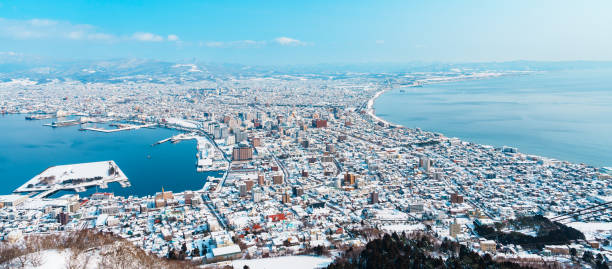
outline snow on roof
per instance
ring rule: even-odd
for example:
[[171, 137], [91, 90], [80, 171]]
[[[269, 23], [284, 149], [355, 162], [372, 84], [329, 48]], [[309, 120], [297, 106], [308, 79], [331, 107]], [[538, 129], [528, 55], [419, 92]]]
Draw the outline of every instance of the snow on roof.
[[13, 202], [18, 201], [18, 200], [27, 198], [27, 196], [26, 195], [10, 194], [8, 195], [0, 195], [0, 202]]
[[241, 250], [239, 246], [234, 244], [229, 246], [218, 248], [216, 248], [212, 249], [212, 252], [215, 257], [227, 255], [236, 254], [241, 252]]
[[414, 224], [410, 225], [404, 224], [386, 225], [381, 227], [381, 230], [392, 232], [414, 231], [417, 230], [425, 230], [425, 225], [421, 223], [417, 223], [419, 224]]
[[63, 165], [55, 166], [49, 168], [37, 176], [38, 178], [54, 176], [58, 179], [62, 181], [70, 179], [85, 178], [93, 178], [97, 176], [101, 176], [105, 178], [109, 177], [108, 173], [109, 169], [109, 163], [115, 163], [111, 161], [102, 161], [100, 162], [96, 162], [76, 164]]
[[167, 123], [189, 128], [197, 128], [197, 124], [195, 122], [178, 118], [166, 118]]

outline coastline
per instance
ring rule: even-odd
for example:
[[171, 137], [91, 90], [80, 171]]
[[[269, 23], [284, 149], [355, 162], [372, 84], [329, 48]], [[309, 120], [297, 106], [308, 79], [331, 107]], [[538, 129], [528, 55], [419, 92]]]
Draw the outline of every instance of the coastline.
[[[383, 119], [376, 115], [373, 106], [375, 102], [375, 100], [379, 97], [384, 93], [391, 89], [384, 89], [379, 91], [373, 96], [373, 97], [369, 99], [367, 104], [366, 107], [366, 114], [370, 116], [373, 120], [378, 122], [382, 122], [386, 125], [392, 126], [395, 127], [404, 127], [398, 124], [395, 124]], [[417, 83], [414, 83], [409, 86], [413, 86]]]
[[[537, 71], [516, 71], [514, 72], [496, 73], [492, 72], [488, 72], [476, 73], [468, 75], [462, 75], [454, 77], [434, 77], [423, 79], [416, 80], [410, 84], [401, 86], [402, 87], [412, 87], [429, 84], [439, 83], [450, 82], [474, 79], [484, 79], [498, 77], [506, 75], [527, 74], [534, 73]], [[384, 123], [386, 125], [397, 128], [407, 128], [405, 126], [388, 121], [376, 115], [375, 111], [374, 106], [376, 99], [386, 92], [390, 90], [396, 89], [398, 87], [392, 87], [378, 91], [373, 97], [371, 97], [368, 101], [365, 109], [367, 114], [375, 121]]]
[[[443, 77], [434, 77], [426, 79], [417, 80], [411, 84], [387, 88], [379, 91], [369, 99], [366, 108], [366, 113], [370, 116], [374, 123], [383, 123], [387, 126], [395, 128], [400, 128], [415, 129], [413, 128], [404, 126], [400, 124], [393, 123], [376, 115], [374, 107], [376, 100], [383, 94], [391, 90], [418, 86], [423, 85], [470, 80], [473, 79], [486, 79], [509, 75], [517, 75], [535, 73], [542, 73], [538, 71], [529, 71], [525, 72], [497, 73], [480, 73], [468, 76], [450, 77], [446, 79]], [[555, 157], [551, 157], [547, 154], [537, 153], [521, 152], [519, 153], [525, 156], [532, 156], [551, 161], [555, 161], [576, 164], [584, 164], [606, 170], [612, 170], [609, 164], [605, 163], [596, 165], [586, 161], [575, 160], [571, 161], [564, 158]], [[437, 132], [429, 130], [423, 129], [424, 132], [436, 133], [448, 138], [456, 138], [463, 141], [480, 145], [495, 147], [508, 146], [512, 146], [512, 141], [507, 141], [497, 144], [498, 146], [492, 144], [466, 140], [462, 137], [448, 136], [441, 132]]]

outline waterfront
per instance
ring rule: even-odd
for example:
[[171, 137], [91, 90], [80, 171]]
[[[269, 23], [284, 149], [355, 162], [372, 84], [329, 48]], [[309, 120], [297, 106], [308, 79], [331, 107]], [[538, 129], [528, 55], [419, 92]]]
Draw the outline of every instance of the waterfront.
[[[179, 133], [178, 131], [162, 128], [151, 129], [147, 128], [110, 133], [87, 131], [78, 131], [79, 126], [53, 128], [42, 125], [54, 120], [37, 120], [29, 121], [24, 119], [25, 115], [6, 115], [0, 117], [0, 154], [0, 176], [3, 180], [0, 194], [8, 194], [24, 183], [50, 166], [68, 164], [109, 160], [114, 160], [127, 176], [132, 186], [124, 189], [117, 183], [110, 184], [108, 189], [98, 189], [98, 191], [113, 192], [117, 195], [132, 195], [141, 196], [154, 194], [162, 188], [176, 192], [191, 189], [200, 189], [208, 175], [217, 175], [217, 173], [197, 173], [195, 165], [196, 142], [192, 140], [183, 141], [177, 144], [165, 143], [152, 147], [151, 144]], [[81, 194], [86, 195], [97, 190], [93, 188]], [[60, 191], [55, 196], [65, 193]]]
[[612, 166], [612, 160], [612, 94], [612, 70], [608, 69], [592, 70], [555, 71], [536, 73], [525, 75], [515, 75], [484, 79], [449, 82], [392, 90], [381, 95], [374, 104], [376, 115], [387, 121], [411, 128], [420, 128], [427, 131], [439, 132], [449, 137], [456, 137], [472, 142], [497, 146], [506, 145], [516, 147], [522, 152], [579, 163], [583, 162], [597, 166]]

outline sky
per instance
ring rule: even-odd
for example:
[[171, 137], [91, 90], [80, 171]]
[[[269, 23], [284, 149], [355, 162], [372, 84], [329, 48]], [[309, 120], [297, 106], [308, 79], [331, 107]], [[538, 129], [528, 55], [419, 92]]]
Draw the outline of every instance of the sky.
[[583, 60], [612, 61], [612, 4], [610, 0], [576, 1], [554, 0], [444, 0], [383, 0], [363, 1], [359, 0], [257, 1], [226, 0], [174, 1], [122, 1], [108, 0], [100, 1], [64, 0], [60, 1], [24, 0], [0, 0], [0, 56], [11, 57], [32, 56], [55, 59], [99, 59], [140, 58], [173, 61], [200, 61], [266, 65], [285, 64], [358, 63], [401, 63], [418, 61], [433, 62], [482, 62], [524, 60], [545, 61], [562, 61]]

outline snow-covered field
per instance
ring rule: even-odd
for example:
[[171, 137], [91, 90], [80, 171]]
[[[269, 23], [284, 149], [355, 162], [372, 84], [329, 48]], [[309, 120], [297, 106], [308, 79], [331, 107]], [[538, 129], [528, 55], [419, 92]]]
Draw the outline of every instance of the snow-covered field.
[[[23, 269], [65, 269], [70, 267], [77, 268], [93, 269], [98, 267], [100, 261], [100, 257], [97, 252], [93, 253], [83, 254], [89, 256], [89, 260], [86, 261], [82, 255], [78, 260], [78, 262], [70, 262], [71, 254], [72, 253], [69, 249], [63, 250], [45, 250], [40, 252], [40, 263], [38, 266], [34, 266], [31, 264], [27, 264]], [[20, 266], [17, 262], [13, 262], [13, 266]], [[35, 254], [29, 254], [31, 256]]]
[[612, 233], [612, 222], [573, 222], [566, 225], [578, 230], [584, 234], [587, 239], [592, 239], [593, 235], [592, 234], [605, 232]]
[[332, 259], [328, 257], [314, 256], [286, 256], [280, 257], [248, 260], [238, 260], [232, 261], [232, 265], [235, 268], [243, 268], [246, 264], [252, 269], [304, 269], [321, 268], [325, 267], [331, 263]]

